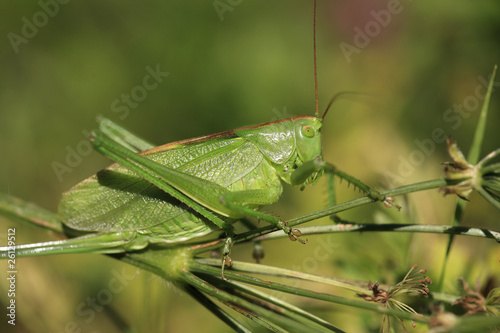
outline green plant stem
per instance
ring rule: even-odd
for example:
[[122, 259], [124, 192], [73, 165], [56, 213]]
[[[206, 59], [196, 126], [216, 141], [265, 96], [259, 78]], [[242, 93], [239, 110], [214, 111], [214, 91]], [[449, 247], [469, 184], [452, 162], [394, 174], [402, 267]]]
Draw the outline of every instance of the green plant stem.
[[247, 333], [251, 333], [252, 331], [244, 326], [224, 311], [220, 308], [205, 295], [195, 288], [189, 285], [185, 285], [183, 288], [184, 291], [195, 299], [206, 308], [210, 311], [216, 316], [237, 332]]
[[341, 329], [318, 317], [308, 312], [281, 299], [272, 296], [265, 292], [262, 292], [256, 289], [243, 284], [232, 281], [225, 281], [229, 284], [236, 290], [240, 291], [246, 295], [261, 300], [263, 300], [268, 303], [279, 307], [287, 312], [280, 312], [285, 315], [310, 327], [313, 325], [319, 326], [321, 328], [326, 328], [328, 332], [333, 332], [344, 333]]
[[[470, 150], [467, 159], [468, 163], [474, 165], [478, 162], [487, 121], [487, 116], [496, 73], [497, 67], [495, 64], [493, 71], [488, 87], [488, 88], [475, 131]], [[446, 271], [449, 256], [455, 235], [451, 234], [448, 240], [444, 259], [442, 264], [441, 273], [438, 283], [438, 290], [442, 292], [444, 286]], [[451, 225], [454, 226], [459, 226], [461, 222], [464, 211], [467, 205], [467, 201], [458, 199]]]
[[[244, 262], [233, 262], [230, 270], [241, 272], [268, 275], [279, 276], [304, 280], [326, 284], [359, 293], [366, 293], [367, 289], [347, 283], [338, 280], [320, 276], [292, 270], [285, 269], [273, 266], [269, 266], [260, 264]], [[201, 263], [207, 264], [213, 266], [220, 266], [220, 259], [215, 259], [201, 258], [196, 260]]]
[[[352, 291], [358, 294], [366, 294], [369, 290], [366, 282], [356, 281], [350, 281], [349, 283], [336, 279], [310, 274], [302, 272], [289, 270], [277, 267], [245, 262], [234, 261], [231, 267], [231, 271], [238, 272], [242, 272], [256, 274], [261, 274], [276, 276], [280, 277], [283, 276], [291, 278], [297, 278], [313, 282], [322, 283]], [[436, 300], [451, 303], [460, 297], [456, 295], [432, 292], [433, 299]], [[220, 266], [220, 259], [197, 258], [196, 261], [200, 263], [216, 267]], [[380, 287], [387, 289], [391, 287], [381, 284]], [[360, 286], [364, 284], [364, 288]]]
[[500, 202], [499, 202], [494, 198], [483, 188], [479, 188], [478, 191], [486, 201], [488, 201], [491, 205], [500, 210]]
[[[417, 322], [428, 323], [429, 319], [427, 316], [421, 315], [417, 315], [410, 313], [396, 310], [380, 305], [363, 301], [345, 298], [330, 294], [319, 293], [309, 290], [286, 285], [249, 276], [236, 274], [230, 271], [226, 271], [225, 276], [231, 280], [232, 280], [287, 293], [325, 301], [366, 310], [374, 311], [379, 313], [394, 316], [403, 319], [416, 321]], [[191, 261], [188, 269], [193, 272], [203, 273], [213, 277], [220, 273], [220, 268], [205, 265], [196, 261]]]
[[[269, 330], [277, 332], [289, 332], [275, 323], [280, 322], [286, 323], [281, 316], [277, 316], [271, 312], [260, 307], [237, 296], [215, 287], [204, 280], [191, 273], [192, 272], [184, 270], [179, 272], [179, 274], [185, 282], [199, 290], [213, 297], [224, 304], [241, 313], [246, 317], [250, 318]], [[220, 276], [220, 269], [216, 269], [216, 276]]]
[[[363, 197], [356, 199], [338, 205], [309, 214], [288, 221], [288, 226], [292, 227], [306, 222], [337, 213], [364, 205], [375, 201], [368, 197]], [[403, 186], [382, 192], [379, 194], [389, 197], [394, 197], [407, 194], [414, 192], [438, 188], [451, 184], [444, 178], [439, 179], [422, 182]]]
[[64, 233], [63, 226], [58, 214], [33, 204], [24, 201], [6, 194], [0, 193], [0, 216], [3, 216], [9, 219], [17, 221], [25, 225], [28, 225], [32, 227], [39, 227], [63, 237]]
[[[493, 172], [498, 172], [500, 169], [500, 163], [496, 163], [494, 164], [490, 164], [492, 165], [485, 166], [481, 168], [481, 171], [483, 175]], [[500, 154], [500, 149], [498, 153]]]
[[[483, 228], [476, 228], [461, 226], [437, 225], [394, 224], [338, 224], [334, 225], [326, 225], [320, 226], [302, 227], [301, 231], [303, 235], [308, 235], [332, 233], [363, 232], [396, 232], [427, 233], [442, 234], [459, 235], [493, 239], [500, 243], [500, 232], [490, 230]], [[255, 237], [254, 240], [266, 240], [287, 237], [287, 235], [279, 231]]]
[[[362, 197], [339, 204], [338, 204], [328, 208], [304, 215], [300, 217], [288, 220], [288, 226], [291, 227], [317, 219], [351, 209], [374, 202], [370, 197]], [[415, 192], [438, 188], [452, 184], [453, 183], [443, 178], [433, 180], [407, 185], [386, 191], [380, 193], [383, 194], [381, 195], [394, 197]], [[258, 235], [273, 230], [277, 230], [277, 228], [273, 226], [267, 226], [259, 229], [240, 234], [236, 238], [236, 242], [243, 242], [254, 238]], [[452, 182], [454, 183], [462, 180]]]
[[495, 76], [496, 76], [497, 66], [495, 65], [492, 73], [487, 92], [481, 111], [474, 135], [470, 151], [467, 159], [469, 163], [474, 165], [478, 162], [487, 122], [487, 118], [491, 95], [494, 89], [493, 88]]

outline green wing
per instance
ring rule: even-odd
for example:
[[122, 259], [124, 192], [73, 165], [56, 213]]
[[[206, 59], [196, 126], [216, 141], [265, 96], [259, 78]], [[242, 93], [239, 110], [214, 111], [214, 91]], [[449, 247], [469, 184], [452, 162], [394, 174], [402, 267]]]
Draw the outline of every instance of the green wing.
[[[206, 222], [187, 207], [121, 165], [115, 164], [78, 184], [63, 195], [59, 207], [59, 212], [62, 219], [68, 227], [82, 231], [118, 231], [131, 230], [146, 234], [162, 235], [164, 241], [176, 242], [210, 233], [214, 227], [211, 222]], [[262, 163], [262, 157], [255, 145], [242, 138], [216, 135], [206, 139], [201, 138], [155, 148], [142, 154], [147, 157], [161, 164], [227, 187], [240, 180]]]

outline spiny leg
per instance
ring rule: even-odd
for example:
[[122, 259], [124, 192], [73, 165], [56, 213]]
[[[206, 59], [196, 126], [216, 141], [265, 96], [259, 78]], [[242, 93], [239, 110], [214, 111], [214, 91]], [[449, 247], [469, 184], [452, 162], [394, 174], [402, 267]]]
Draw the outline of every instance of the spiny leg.
[[[330, 207], [332, 207], [336, 205], [336, 201], [335, 182], [335, 176], [333, 172], [327, 172], [327, 178], [328, 176], [327, 182], [329, 203]], [[349, 221], [342, 218], [338, 215], [336, 214], [332, 214], [329, 218], [338, 224], [356, 224], [355, 222]]]
[[[327, 181], [328, 195], [328, 199], [329, 207], [332, 207], [336, 205], [336, 197], [335, 184], [335, 180], [334, 173], [332, 172], [327, 172]], [[337, 214], [334, 214], [329, 217], [336, 223], [344, 223], [347, 222], [340, 218]]]
[[[329, 175], [328, 183], [329, 191], [329, 198], [330, 204], [335, 205], [336, 201], [334, 187], [334, 180], [333, 178], [335, 175], [358, 188], [370, 198], [375, 201], [382, 201], [387, 208], [393, 206], [394, 199], [391, 197], [386, 197], [354, 177], [337, 169], [334, 165], [323, 160], [320, 155], [316, 157], [306, 162], [296, 169], [292, 174], [290, 178], [292, 184], [298, 185], [302, 184], [302, 189], [304, 188], [310, 176], [322, 171]], [[319, 178], [317, 178], [311, 182], [312, 184]]]
[[[399, 209], [401, 208], [394, 203], [394, 198], [385, 196], [379, 192], [373, 189], [356, 178], [350, 175], [339, 170], [331, 163], [325, 162], [325, 172], [332, 175], [332, 177], [329, 177], [329, 182], [333, 182], [333, 176], [337, 176], [358, 188], [370, 198], [375, 201], [379, 201], [383, 203], [387, 208], [394, 206]], [[333, 201], [335, 198], [333, 195]], [[330, 189], [330, 183], [329, 186]]]

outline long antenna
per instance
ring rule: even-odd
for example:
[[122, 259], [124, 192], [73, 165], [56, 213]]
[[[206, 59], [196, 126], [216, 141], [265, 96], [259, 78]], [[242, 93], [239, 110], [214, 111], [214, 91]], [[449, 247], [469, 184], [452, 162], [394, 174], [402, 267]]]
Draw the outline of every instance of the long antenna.
[[334, 95], [330, 101], [328, 105], [321, 118], [321, 121], [323, 121], [326, 115], [334, 101], [338, 100], [342, 95], [362, 95], [369, 96], [369, 94], [362, 93], [351, 91], [344, 91], [346, 92], [341, 92]]
[[315, 116], [318, 117], [319, 115], [319, 106], [318, 89], [317, 68], [316, 44], [316, 10], [317, 0], [314, 0], [313, 19], [313, 49], [314, 65], [314, 69], [315, 91]]

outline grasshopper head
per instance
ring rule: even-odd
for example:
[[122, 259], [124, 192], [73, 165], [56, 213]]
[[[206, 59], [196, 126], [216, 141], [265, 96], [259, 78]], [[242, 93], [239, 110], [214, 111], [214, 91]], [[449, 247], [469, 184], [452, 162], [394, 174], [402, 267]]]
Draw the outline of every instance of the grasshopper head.
[[322, 152], [321, 133], [322, 119], [317, 117], [309, 116], [300, 117], [294, 118], [294, 125], [296, 144], [297, 154], [296, 165], [300, 167], [301, 165], [308, 164], [312, 165], [312, 169], [306, 168], [304, 174], [293, 181], [296, 185], [300, 178], [301, 183], [312, 183], [321, 176], [322, 172], [321, 163], [323, 163]]

